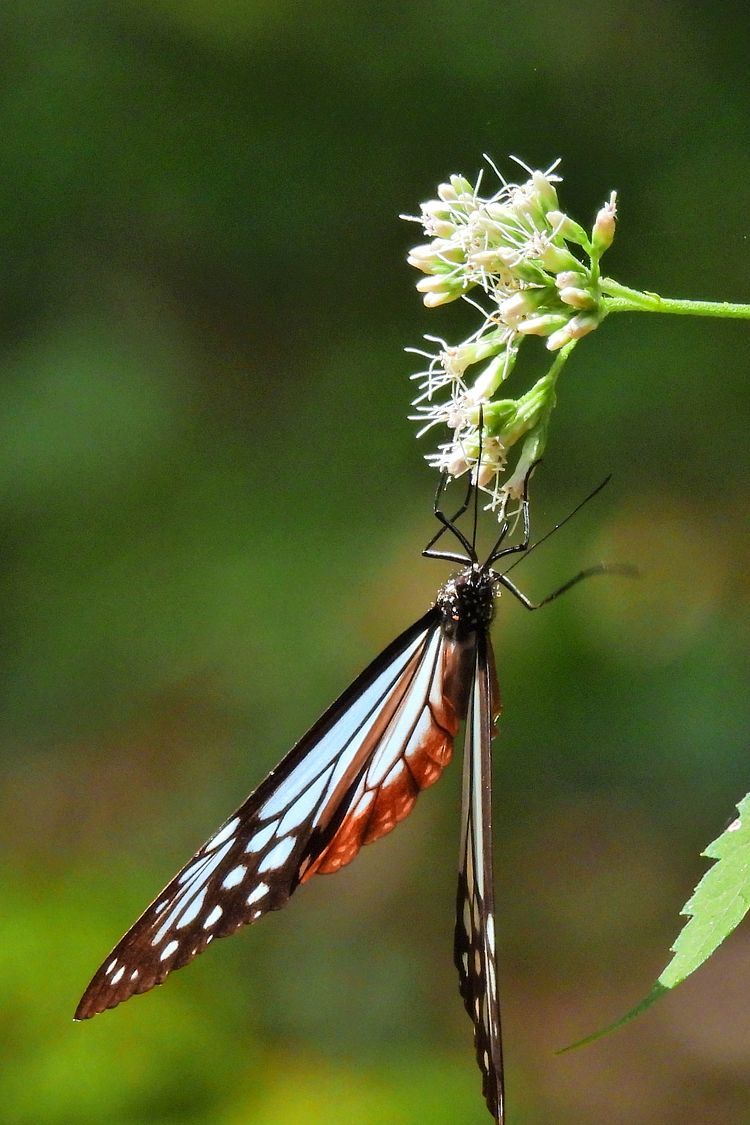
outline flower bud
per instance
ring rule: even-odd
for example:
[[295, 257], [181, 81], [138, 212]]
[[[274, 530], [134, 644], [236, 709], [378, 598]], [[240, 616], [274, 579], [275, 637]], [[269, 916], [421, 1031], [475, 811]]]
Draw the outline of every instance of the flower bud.
[[489, 363], [482, 370], [466, 393], [466, 398], [469, 403], [479, 403], [490, 398], [509, 373], [512, 366], [512, 359], [514, 354], [503, 351], [492, 358]]
[[520, 456], [512, 475], [503, 486], [502, 491], [515, 501], [523, 499], [526, 486], [527, 477], [533, 465], [541, 458], [547, 443], [548, 423], [546, 418], [538, 423], [527, 435], [524, 440]]
[[495, 437], [485, 437], [482, 446], [482, 454], [481, 463], [475, 466], [473, 477], [475, 483], [480, 487], [484, 488], [502, 471], [506, 462], [506, 451], [502, 443]]
[[556, 190], [552, 182], [545, 174], [540, 171], [534, 171], [531, 178], [535, 189], [537, 197], [544, 211], [548, 212], [552, 209], [558, 207], [558, 199]]
[[611, 245], [614, 238], [616, 226], [616, 192], [612, 191], [609, 202], [601, 208], [596, 217], [592, 232], [592, 245], [594, 254], [598, 259]]
[[465, 177], [458, 175], [451, 175], [448, 183], [441, 183], [437, 188], [439, 198], [444, 201], [457, 201], [463, 196], [473, 197], [474, 188]]
[[551, 273], [556, 274], [561, 271], [572, 271], [580, 267], [580, 263], [568, 249], [557, 245], [548, 240], [545, 245], [541, 246], [536, 259], [543, 267]]
[[430, 243], [418, 245], [411, 250], [407, 259], [407, 263], [426, 273], [446, 273], [446, 264], [461, 264], [465, 259], [464, 253], [461, 247], [449, 240], [436, 238]]
[[586, 288], [589, 278], [588, 274], [583, 270], [564, 270], [556, 274], [555, 281], [556, 287], [560, 290], [566, 287]]
[[[515, 421], [517, 415], [518, 405], [517, 401], [513, 399], [499, 399], [482, 405], [482, 410], [485, 432], [496, 435], [508, 429]], [[478, 408], [469, 414], [470, 419], [476, 426], [479, 422], [479, 412]]]
[[534, 312], [544, 301], [549, 291], [544, 287], [521, 290], [502, 302], [500, 306], [500, 316], [503, 322], [513, 327], [517, 326], [520, 321]]
[[455, 222], [447, 219], [438, 218], [433, 221], [430, 226], [430, 232], [440, 239], [452, 239], [455, 235], [457, 228]]
[[546, 216], [547, 222], [551, 224], [555, 238], [559, 236], [566, 240], [570, 241], [585, 247], [589, 247], [589, 238], [582, 226], [561, 211], [549, 211]]
[[600, 321], [599, 317], [589, 314], [584, 313], [573, 317], [568, 326], [571, 338], [577, 340], [582, 338], [597, 328]]
[[425, 202], [421, 204], [421, 210], [423, 222], [427, 220], [450, 220], [452, 213], [452, 208], [445, 202], [439, 199]]
[[583, 313], [572, 318], [559, 330], [551, 334], [546, 343], [547, 350], [558, 350], [573, 340], [578, 340], [595, 329], [600, 322], [598, 317], [594, 315]]
[[407, 257], [407, 263], [412, 266], [426, 273], [431, 273], [434, 260], [434, 254], [433, 243], [427, 243], [418, 245], [412, 248]]
[[508, 231], [516, 231], [520, 230], [517, 213], [506, 203], [494, 202], [488, 202], [484, 209], [488, 219], [499, 227]]
[[560, 289], [559, 294], [561, 300], [566, 304], [574, 308], [581, 309], [590, 309], [596, 305], [596, 301], [592, 294], [588, 290], [569, 286]]
[[549, 313], [529, 318], [521, 322], [517, 327], [517, 331], [524, 335], [535, 335], [546, 336], [567, 325], [569, 318], [563, 314]]
[[434, 274], [420, 279], [416, 285], [417, 290], [423, 294], [424, 304], [428, 307], [434, 307], [455, 300], [466, 290], [461, 277], [457, 278], [453, 275], [443, 274]]
[[471, 252], [467, 256], [467, 263], [472, 269], [489, 274], [497, 273], [507, 268], [502, 259], [499, 249], [491, 249]]
[[423, 304], [428, 308], [434, 308], [453, 301], [460, 297], [460, 292], [452, 292], [448, 290], [425, 293], [423, 297]]

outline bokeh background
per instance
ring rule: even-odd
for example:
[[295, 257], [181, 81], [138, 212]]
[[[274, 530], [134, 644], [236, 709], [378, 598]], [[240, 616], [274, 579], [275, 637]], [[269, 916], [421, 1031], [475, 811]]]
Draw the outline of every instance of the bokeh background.
[[[748, 300], [749, 90], [745, 9], [696, 3], [338, 3], [40, 0], [5, 4], [0, 14], [3, 279], [0, 387], [2, 894], [0, 901], [0, 1117], [5, 1123], [467, 1125], [488, 1120], [451, 960], [460, 773], [454, 766], [400, 829], [335, 878], [314, 880], [285, 911], [217, 946], [161, 989], [81, 1026], [70, 1018], [87, 979], [132, 919], [368, 659], [429, 604], [446, 568], [418, 556], [431, 531], [432, 478], [407, 420], [412, 364], [402, 347], [463, 328], [460, 310], [424, 311], [403, 257], [420, 232], [402, 222], [449, 172], [476, 173], [486, 150], [510, 173], [509, 152], [541, 167], [562, 156], [564, 205], [587, 224], [612, 187], [620, 191], [620, 228], [606, 267], [619, 281], [671, 295]], [[682, 922], [677, 914], [706, 865], [698, 852], [727, 825], [748, 785], [747, 524], [750, 324], [634, 315], [612, 319], [582, 345], [564, 372], [546, 465], [535, 479], [535, 521], [543, 531], [611, 471], [611, 486], [516, 574], [533, 597], [598, 559], [636, 563], [643, 577], [591, 581], [537, 616], [504, 599], [494, 631], [505, 709], [496, 749], [497, 880], [510, 1123], [750, 1123], [750, 928], [743, 926], [696, 977], [614, 1038], [561, 1058], [552, 1051], [620, 1015], [648, 991]]]

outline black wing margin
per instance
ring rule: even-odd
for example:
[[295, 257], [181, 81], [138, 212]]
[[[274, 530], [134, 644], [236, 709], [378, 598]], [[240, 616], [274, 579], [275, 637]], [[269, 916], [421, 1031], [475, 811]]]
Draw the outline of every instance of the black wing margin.
[[478, 633], [474, 670], [468, 703], [464, 752], [462, 830], [460, 851], [454, 953], [461, 995], [473, 1025], [477, 1061], [483, 1077], [483, 1092], [488, 1108], [498, 1125], [504, 1122], [504, 1086], [501, 1029], [496, 965], [491, 807], [491, 741], [499, 708], [499, 693], [490, 638], [485, 633]]
[[297, 886], [318, 872], [333, 872], [352, 860], [362, 846], [387, 833], [411, 811], [419, 791], [436, 781], [451, 756], [454, 737], [462, 716], [445, 674], [451, 661], [435, 607], [389, 645], [340, 696], [248, 798], [169, 883], [110, 953], [91, 981], [77, 1008], [75, 1019], [86, 1019], [162, 982], [170, 972], [191, 962], [214, 938], [225, 936], [287, 903]]

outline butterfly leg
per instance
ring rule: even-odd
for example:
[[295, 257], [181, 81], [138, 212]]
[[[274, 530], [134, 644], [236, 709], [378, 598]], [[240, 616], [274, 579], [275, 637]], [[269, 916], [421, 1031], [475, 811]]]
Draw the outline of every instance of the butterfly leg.
[[525, 476], [521, 508], [523, 527], [523, 536], [520, 542], [509, 547], [501, 546], [510, 528], [510, 523], [504, 517], [499, 535], [490, 553], [487, 564], [490, 567], [498, 558], [515, 553], [528, 551], [531, 536], [529, 506], [529, 482], [536, 467], [541, 463], [541, 459], [537, 459], [529, 468]]
[[467, 490], [462, 504], [451, 517], [447, 516], [441, 506], [441, 499], [446, 489], [448, 481], [448, 472], [442, 472], [433, 503], [433, 512], [441, 526], [422, 551], [423, 557], [446, 559], [459, 562], [467, 562], [466, 558], [455, 553], [438, 551], [432, 549], [437, 542], [449, 531], [454, 534], [466, 551], [469, 559], [473, 558], [473, 553], [471, 545], [466, 537], [456, 526], [456, 522], [467, 509], [470, 503], [473, 485], [469, 475]]

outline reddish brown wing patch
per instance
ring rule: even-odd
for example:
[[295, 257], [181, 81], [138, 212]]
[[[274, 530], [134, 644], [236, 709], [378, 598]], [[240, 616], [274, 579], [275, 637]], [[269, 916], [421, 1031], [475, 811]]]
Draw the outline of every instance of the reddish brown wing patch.
[[361, 847], [386, 835], [411, 812], [420, 791], [436, 782], [451, 758], [454, 738], [459, 725], [461, 700], [448, 692], [446, 686], [455, 683], [455, 676], [445, 674], [453, 668], [458, 653], [453, 643], [437, 630], [422, 655], [404, 671], [404, 690], [392, 692], [388, 709], [381, 714], [377, 729], [372, 732], [372, 745], [341, 822], [328, 843], [304, 870], [302, 882], [319, 873], [332, 873], [353, 860]]

